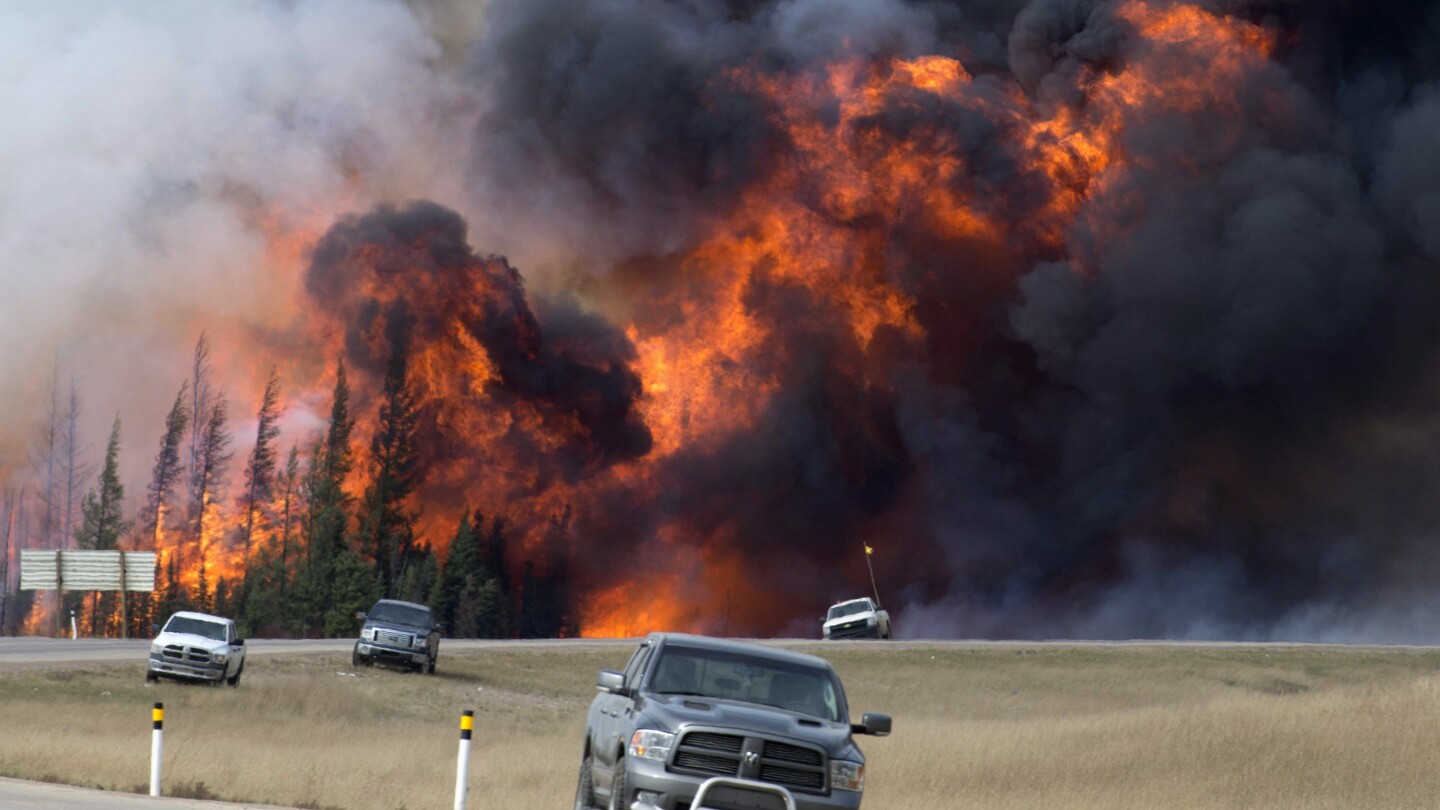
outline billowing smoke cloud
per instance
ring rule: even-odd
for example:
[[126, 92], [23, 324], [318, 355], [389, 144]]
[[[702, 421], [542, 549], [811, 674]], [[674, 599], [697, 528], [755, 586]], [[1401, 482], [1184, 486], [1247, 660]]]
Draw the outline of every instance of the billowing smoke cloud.
[[[642, 336], [663, 332], [685, 290], [714, 283], [691, 255], [757, 203], [746, 191], [794, 171], [796, 199], [842, 236], [874, 245], [879, 257], [851, 257], [909, 296], [922, 337], [881, 332], [862, 347], [828, 298], [763, 264], [726, 268], [742, 283], [745, 312], [768, 337], [740, 361], [753, 379], [782, 381], [743, 430], [672, 453], [659, 463], [672, 495], [634, 510], [713, 551], [721, 543], [741, 550], [757, 591], [780, 594], [804, 633], [813, 607], [869, 585], [855, 549], [873, 541], [881, 593], [903, 605], [912, 635], [1433, 638], [1425, 596], [1440, 511], [1428, 493], [1436, 471], [1435, 428], [1437, 156], [1436, 9], [1418, 2], [1396, 15], [1351, 3], [925, 2], [666, 3], [617, 0], [574, 8], [559, 2], [497, 4], [475, 52], [475, 78], [488, 102], [478, 138], [475, 190], [488, 203], [557, 223], [567, 241], [617, 259], [610, 283], [634, 290], [655, 307], [633, 316]], [[1009, 237], [991, 252], [926, 229], [926, 210], [840, 211], [797, 163], [811, 157], [780, 109], [791, 102], [830, 130], [838, 149], [908, 147], [953, 160], [937, 183], [969, 196]], [[973, 78], [959, 94], [894, 93], [862, 118], [847, 121], [837, 93], [804, 100], [764, 91], [769, 80], [801, 86], [849, 59], [872, 64], [931, 55], [957, 58]], [[1096, 128], [1115, 122], [1117, 166], [1070, 181], [1083, 197], [1054, 241], [1036, 235], [1036, 223], [1064, 183], [1038, 168], [1022, 127], [1064, 108]], [[1220, 53], [1186, 49], [1146, 21], [1193, 11], [1218, 24], [1235, 47], [1273, 43], [1224, 74]], [[1106, 119], [1107, 82], [1138, 72], [1172, 98], [1129, 97]], [[589, 527], [624, 550], [628, 525]], [[1228, 76], [1225, 87], [1190, 87], [1186, 76]], [[833, 266], [833, 284], [850, 283], [860, 271]], [[780, 629], [757, 607], [746, 618], [768, 630]]]
[[[383, 206], [367, 215], [342, 219], [318, 242], [305, 285], [317, 308], [337, 318], [344, 328], [344, 358], [377, 390], [393, 357], [404, 358], [421, 399], [418, 476], [425, 478], [436, 465], [460, 465], [450, 475], [471, 480], [485, 475], [483, 454], [505, 458], [531, 469], [557, 472], [568, 479], [646, 454], [652, 440], [634, 407], [641, 393], [640, 380], [630, 368], [635, 353], [623, 334], [602, 320], [570, 308], [555, 306], [543, 328], [530, 308], [519, 273], [501, 257], [477, 257], [468, 243], [465, 222], [454, 211], [426, 201], [400, 207]], [[534, 427], [518, 419], [488, 447], [467, 429], [481, 410], [498, 414], [534, 413]]]
[[[162, 413], [186, 373], [188, 348], [206, 328], [218, 350], [294, 329], [305, 250], [340, 212], [394, 196], [459, 197], [444, 157], [468, 126], [464, 91], [433, 67], [441, 52], [415, 14], [399, 3], [378, 0], [281, 2], [46, 3], [23, 0], [0, 8], [0, 220], [0, 340], [9, 356], [0, 375], [0, 403], [9, 417], [0, 429], [0, 468], [22, 466], [32, 418], [38, 415], [57, 357], [63, 386], [72, 373], [84, 397], [90, 447], [100, 447], [116, 410], [123, 416], [126, 479], [141, 482], [153, 456]], [[221, 350], [219, 371], [246, 413], [274, 357]]]

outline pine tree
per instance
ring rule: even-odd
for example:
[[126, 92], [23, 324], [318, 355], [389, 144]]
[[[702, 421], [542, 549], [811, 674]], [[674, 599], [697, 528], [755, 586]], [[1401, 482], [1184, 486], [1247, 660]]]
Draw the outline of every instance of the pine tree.
[[405, 506], [417, 483], [416, 406], [414, 395], [407, 383], [407, 366], [403, 341], [395, 340], [384, 382], [376, 433], [372, 441], [372, 480], [365, 493], [361, 511], [360, 540], [361, 550], [373, 563], [377, 578], [385, 595], [393, 597], [397, 594], [397, 581], [408, 564], [414, 542], [414, 514]]
[[180, 454], [182, 440], [190, 418], [184, 402], [188, 384], [183, 382], [166, 420], [166, 429], [161, 439], [161, 446], [153, 469], [145, 511], [142, 516], [142, 527], [146, 539], [154, 550], [161, 551], [173, 493], [182, 473]]
[[264, 506], [272, 501], [277, 459], [273, 442], [279, 434], [278, 377], [276, 370], [272, 368], [263, 392], [261, 404], [257, 416], [257, 437], [245, 468], [245, 489], [241, 499], [243, 559], [249, 560], [257, 529], [263, 531], [271, 519]]
[[507, 550], [508, 543], [504, 519], [497, 517], [492, 520], [491, 530], [482, 548], [482, 561], [485, 567], [492, 575], [496, 583], [496, 590], [500, 601], [495, 610], [494, 633], [489, 637], [500, 638], [513, 638], [515, 608], [514, 603], [515, 589], [509, 569]]
[[79, 422], [82, 410], [78, 389], [72, 376], [69, 387], [68, 404], [61, 420], [56, 467], [61, 499], [59, 507], [59, 528], [63, 537], [72, 537], [75, 531], [75, 514], [81, 498], [80, 490], [84, 481], [94, 474], [94, 466], [81, 460], [87, 448], [80, 436]]
[[204, 509], [205, 479], [203, 470], [207, 428], [207, 416], [211, 413], [213, 401], [212, 380], [213, 374], [208, 337], [203, 331], [198, 339], [194, 350], [189, 388], [191, 399], [188, 411], [192, 418], [183, 458], [186, 475], [185, 519], [189, 537], [197, 539], [200, 535]]
[[194, 601], [203, 611], [210, 612], [214, 610], [214, 596], [208, 577], [210, 545], [215, 539], [212, 529], [219, 518], [216, 494], [223, 485], [229, 462], [232, 456], [229, 446], [232, 438], [227, 429], [227, 401], [222, 391], [212, 397], [210, 409], [204, 428], [196, 460], [194, 491], [199, 494], [198, 518], [191, 529], [196, 532], [193, 537], [200, 574]]
[[[77, 548], [89, 550], [118, 549], [120, 536], [129, 529], [122, 513], [124, 490], [118, 475], [118, 458], [121, 424], [118, 415], [114, 422], [107, 447], [104, 464], [96, 488], [87, 493], [81, 500], [81, 525], [75, 529], [74, 537]], [[108, 617], [115, 607], [115, 599], [111, 596], [103, 599], [97, 597], [89, 614], [91, 635], [108, 624]], [[67, 599], [66, 610], [78, 609], [84, 597]]]
[[435, 556], [428, 546], [419, 546], [409, 555], [406, 567], [397, 584], [395, 597], [402, 600], [426, 604], [438, 578], [438, 567]]
[[375, 591], [373, 573], [350, 547], [347, 538], [350, 499], [344, 489], [344, 483], [353, 465], [350, 444], [353, 421], [349, 413], [349, 389], [343, 361], [338, 364], [328, 431], [318, 446], [306, 484], [307, 511], [304, 528], [307, 556], [300, 582], [303, 610], [311, 631], [329, 635], [345, 635], [353, 631], [353, 612], [366, 608]]
[[462, 516], [454, 536], [451, 541], [429, 601], [438, 623], [453, 636], [461, 638], [459, 627], [459, 606], [466, 579], [474, 575], [479, 564], [480, 548], [475, 525], [484, 521], [478, 511], [472, 516], [468, 509]]

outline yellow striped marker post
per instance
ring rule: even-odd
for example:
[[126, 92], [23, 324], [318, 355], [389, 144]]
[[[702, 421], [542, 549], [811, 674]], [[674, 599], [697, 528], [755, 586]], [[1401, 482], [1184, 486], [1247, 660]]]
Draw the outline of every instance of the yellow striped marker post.
[[454, 806], [455, 810], [465, 810], [468, 781], [468, 769], [472, 742], [473, 722], [473, 710], [465, 710], [462, 714], [460, 721], [460, 734]]
[[161, 797], [161, 767], [163, 743], [163, 724], [164, 714], [163, 703], [155, 702], [152, 713], [152, 741], [150, 787], [149, 795], [153, 797]]

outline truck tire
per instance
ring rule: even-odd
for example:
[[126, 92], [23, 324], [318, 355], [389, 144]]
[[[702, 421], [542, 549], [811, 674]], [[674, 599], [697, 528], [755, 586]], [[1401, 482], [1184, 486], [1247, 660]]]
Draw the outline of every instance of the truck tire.
[[147, 683], [157, 683], [159, 680], [159, 676], [153, 671], [147, 669], [145, 679]]
[[358, 641], [352, 651], [352, 668], [358, 668], [363, 664], [368, 664], [369, 662], [359, 654], [359, 646]]
[[612, 784], [608, 810], [628, 810], [628, 806], [623, 801], [627, 790], [625, 762], [623, 756], [618, 763]]
[[592, 758], [587, 754], [581, 761], [574, 808], [578, 810], [595, 810], [592, 773]]
[[233, 688], [238, 686], [240, 682], [244, 667], [243, 661], [240, 667], [239, 667], [234, 675], [226, 679], [227, 685]]

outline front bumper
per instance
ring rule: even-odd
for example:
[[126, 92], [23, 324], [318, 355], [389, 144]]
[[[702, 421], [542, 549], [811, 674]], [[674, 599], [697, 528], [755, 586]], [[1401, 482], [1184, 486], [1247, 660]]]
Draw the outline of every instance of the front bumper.
[[149, 655], [148, 671], [156, 675], [193, 680], [216, 682], [225, 678], [226, 664], [213, 662], [204, 664], [196, 662], [178, 662], [153, 653]]
[[393, 665], [421, 665], [429, 660], [429, 653], [428, 649], [399, 648], [360, 639], [357, 643], [356, 652], [361, 656], [379, 663]]
[[861, 621], [835, 625], [824, 629], [822, 634], [825, 639], [834, 640], [852, 638], [865, 638], [876, 639], [880, 638], [880, 626], [878, 622], [871, 624], [865, 621]]
[[[632, 795], [625, 797], [625, 808], [641, 793], [655, 794], [648, 801], [634, 804], [635, 810], [686, 810], [701, 786], [709, 777], [694, 776], [667, 771], [665, 764], [626, 755], [623, 765], [627, 770], [627, 789]], [[860, 807], [862, 793], [842, 790], [833, 790], [826, 794], [791, 792], [796, 810], [854, 810]], [[756, 808], [768, 808], [769, 804], [757, 804]]]

